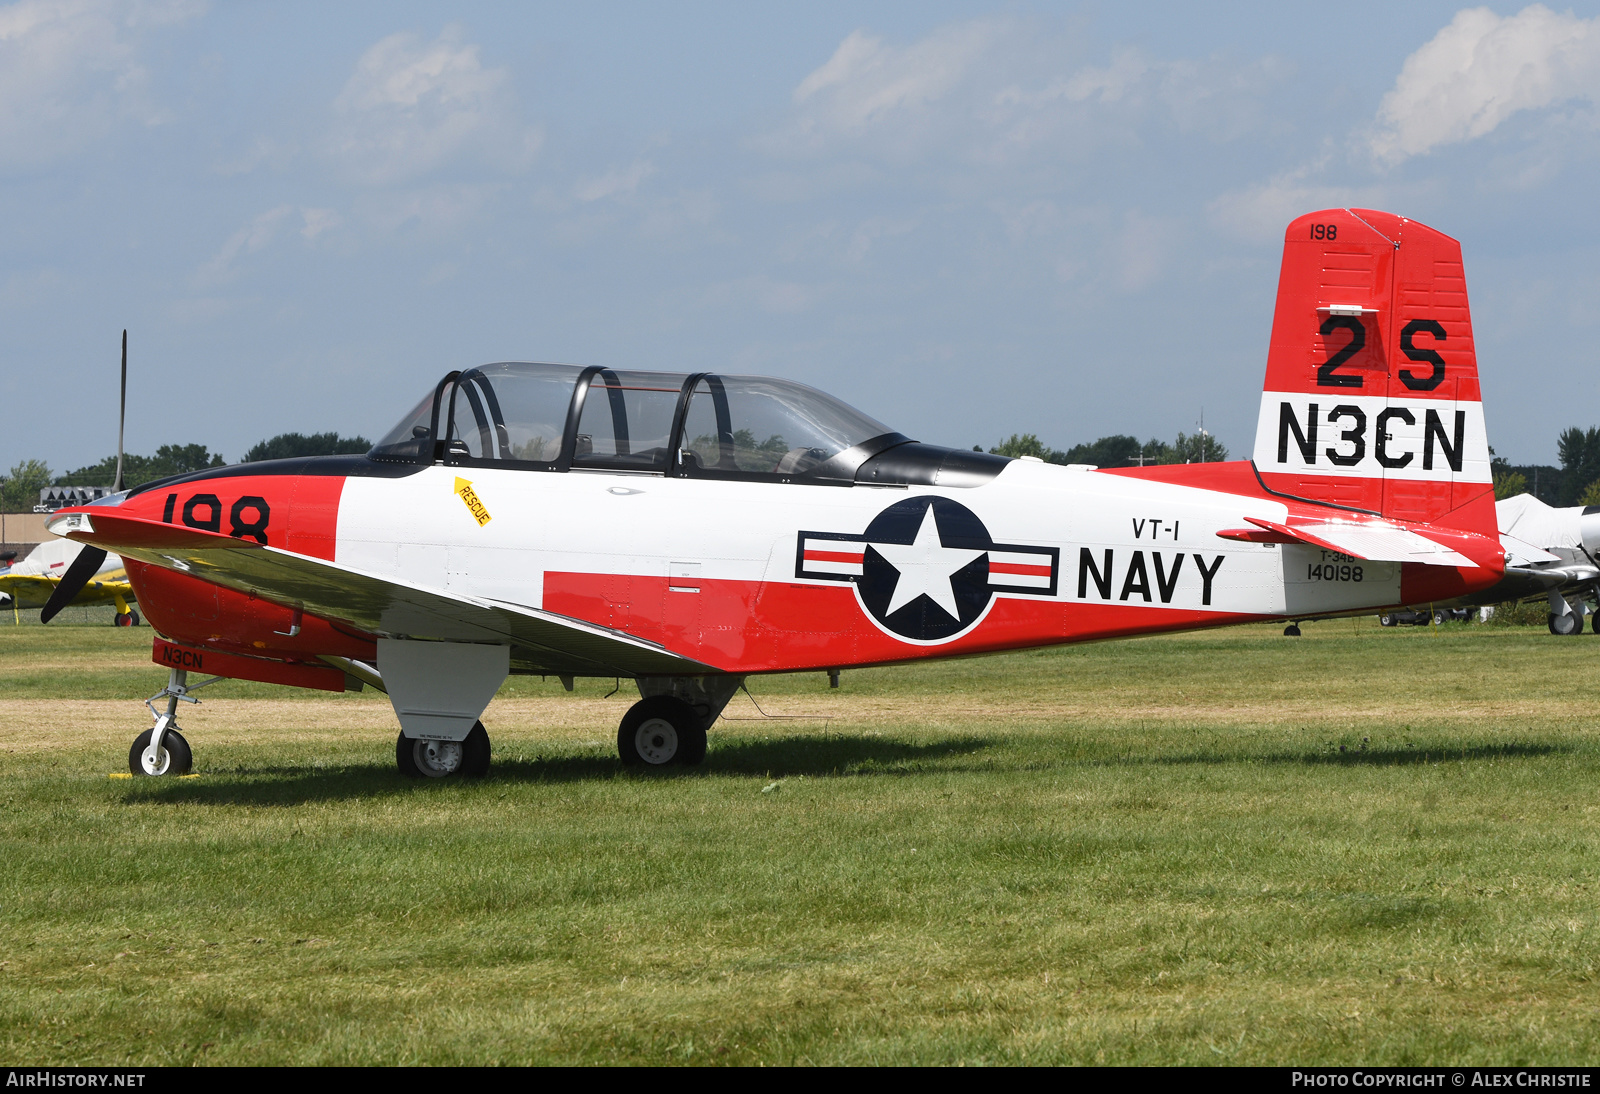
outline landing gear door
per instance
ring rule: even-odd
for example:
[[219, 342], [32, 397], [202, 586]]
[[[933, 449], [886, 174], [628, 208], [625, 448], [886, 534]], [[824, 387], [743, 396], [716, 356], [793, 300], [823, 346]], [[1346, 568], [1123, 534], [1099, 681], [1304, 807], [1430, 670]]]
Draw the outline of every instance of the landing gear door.
[[451, 741], [464, 741], [509, 673], [509, 646], [408, 640], [380, 639], [378, 643], [378, 666], [406, 738]]

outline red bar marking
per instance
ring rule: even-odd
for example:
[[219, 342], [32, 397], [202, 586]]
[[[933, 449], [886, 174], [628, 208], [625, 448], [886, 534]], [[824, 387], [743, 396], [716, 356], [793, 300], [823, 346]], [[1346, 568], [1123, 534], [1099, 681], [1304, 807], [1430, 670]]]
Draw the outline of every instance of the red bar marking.
[[1001, 563], [991, 562], [989, 568], [991, 574], [1008, 574], [1049, 577], [1052, 569], [1049, 565], [1035, 565], [1012, 563]]
[[854, 553], [835, 551], [824, 551], [807, 549], [804, 556], [806, 561], [838, 562], [843, 563], [858, 563], [863, 561], [864, 555], [864, 550]]

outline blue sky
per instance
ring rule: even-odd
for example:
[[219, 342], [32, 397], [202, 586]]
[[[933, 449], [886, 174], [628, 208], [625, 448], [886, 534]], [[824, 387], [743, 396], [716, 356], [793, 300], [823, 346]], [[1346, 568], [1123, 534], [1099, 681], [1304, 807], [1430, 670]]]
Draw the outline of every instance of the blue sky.
[[1060, 447], [1117, 431], [1169, 439], [1204, 422], [1237, 455], [1247, 455], [1260, 388], [1283, 226], [1300, 212], [1347, 203], [1383, 208], [1430, 223], [1464, 242], [1492, 445], [1516, 461], [1552, 460], [1560, 428], [1600, 423], [1600, 231], [1595, 182], [1600, 140], [1600, 5], [1576, 6], [956, 4], [658, 5], [206, 4], [28, 0], [0, 8], [0, 468], [34, 456], [66, 471], [114, 450], [117, 339], [130, 328], [129, 450], [199, 441], [235, 460], [256, 440], [286, 430], [381, 434], [447, 369], [506, 359], [776, 374], [816, 384], [924, 441], [969, 446], [1027, 430]]

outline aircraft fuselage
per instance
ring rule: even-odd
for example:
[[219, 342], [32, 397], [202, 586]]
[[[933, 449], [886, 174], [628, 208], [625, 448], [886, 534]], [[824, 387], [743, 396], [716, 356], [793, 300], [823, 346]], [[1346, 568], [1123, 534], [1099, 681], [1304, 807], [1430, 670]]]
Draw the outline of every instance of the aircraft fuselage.
[[[579, 469], [556, 473], [442, 464], [377, 475], [322, 473], [351, 467], [346, 460], [296, 462], [292, 474], [245, 466], [157, 487], [126, 500], [122, 513], [260, 541], [385, 578], [472, 598], [537, 608], [631, 634], [732, 674], [796, 671], [891, 663], [1270, 619], [1296, 619], [1444, 599], [1495, 580], [1493, 563], [1458, 569], [1361, 559], [1304, 543], [1240, 542], [1217, 535], [1252, 517], [1279, 525], [1311, 506], [1262, 492], [1247, 462], [1159, 469], [1166, 478], [1188, 478], [1204, 486], [1016, 460], [975, 487], [772, 484]], [[179, 573], [133, 562], [128, 568], [152, 623], [175, 643], [263, 656], [372, 656], [372, 639], [304, 619], [300, 634], [288, 635], [290, 611]], [[538, 671], [539, 665], [512, 650], [512, 671]]]

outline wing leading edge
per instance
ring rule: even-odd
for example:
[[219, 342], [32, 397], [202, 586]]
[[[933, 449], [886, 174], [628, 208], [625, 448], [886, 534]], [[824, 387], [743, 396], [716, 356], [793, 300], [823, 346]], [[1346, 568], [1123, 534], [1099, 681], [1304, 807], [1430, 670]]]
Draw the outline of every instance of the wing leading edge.
[[541, 671], [587, 675], [693, 675], [719, 672], [716, 668], [625, 633], [535, 608], [434, 589], [226, 535], [136, 518], [98, 512], [64, 514], [47, 522], [52, 533], [289, 607], [380, 637], [437, 641], [511, 644]]

